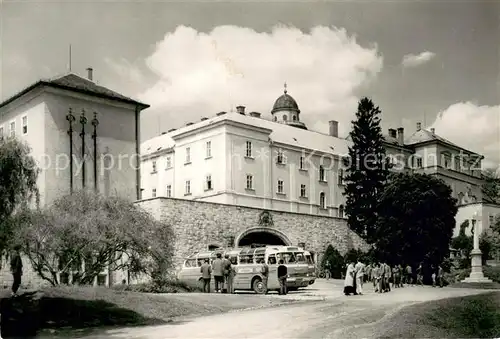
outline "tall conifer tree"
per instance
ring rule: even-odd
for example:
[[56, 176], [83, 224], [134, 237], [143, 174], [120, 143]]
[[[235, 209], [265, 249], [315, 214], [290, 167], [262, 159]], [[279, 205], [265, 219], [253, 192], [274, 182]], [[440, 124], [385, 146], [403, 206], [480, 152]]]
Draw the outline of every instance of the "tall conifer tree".
[[350, 135], [353, 144], [349, 149], [349, 155], [345, 161], [346, 175], [345, 179], [346, 183], [344, 194], [346, 198], [345, 210], [350, 228], [366, 239], [369, 243], [373, 243], [377, 218], [377, 203], [388, 176], [388, 165], [383, 144], [384, 139], [380, 125], [380, 110], [369, 98], [363, 98], [359, 101], [356, 116], [356, 120], [352, 121], [352, 128]]

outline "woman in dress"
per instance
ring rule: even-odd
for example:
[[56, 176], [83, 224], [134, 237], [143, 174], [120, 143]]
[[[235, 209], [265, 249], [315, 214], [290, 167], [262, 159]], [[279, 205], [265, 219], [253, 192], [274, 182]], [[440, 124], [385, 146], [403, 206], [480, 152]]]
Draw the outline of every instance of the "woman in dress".
[[344, 283], [344, 294], [347, 296], [351, 294], [352, 294], [356, 295], [355, 276], [355, 267], [354, 262], [350, 262], [346, 270], [345, 280]]

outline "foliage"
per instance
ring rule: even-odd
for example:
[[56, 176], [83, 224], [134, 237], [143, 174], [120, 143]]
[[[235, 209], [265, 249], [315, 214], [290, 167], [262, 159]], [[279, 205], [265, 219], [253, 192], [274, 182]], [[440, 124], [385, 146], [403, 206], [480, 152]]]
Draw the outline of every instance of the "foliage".
[[26, 143], [20, 141], [15, 138], [9, 138], [5, 139], [0, 139], [0, 255], [5, 254], [9, 246], [13, 244], [13, 231], [16, 227], [15, 221], [12, 217], [13, 213], [22, 206], [25, 206], [35, 198], [35, 203], [39, 203], [39, 197], [36, 183], [39, 171], [37, 168], [35, 160], [30, 155], [30, 149]]
[[495, 203], [500, 204], [500, 175], [493, 169], [487, 169], [482, 172], [482, 176], [483, 182], [482, 189], [483, 201], [489, 203]]
[[441, 264], [445, 258], [449, 257], [449, 248], [455, 224], [455, 216], [457, 212], [456, 201], [452, 196], [450, 187], [441, 180], [425, 174], [409, 174], [399, 173], [393, 175], [380, 198], [378, 209], [379, 215], [377, 222], [376, 242], [375, 247], [379, 258], [391, 264], [408, 263], [415, 267], [422, 262], [428, 266]]
[[343, 269], [344, 259], [340, 252], [331, 245], [328, 246], [323, 256], [321, 263], [321, 267], [326, 270], [326, 261], [329, 261], [330, 266], [329, 268], [332, 278], [337, 279], [341, 278]]
[[359, 101], [355, 121], [352, 121], [352, 130], [350, 134], [353, 144], [349, 149], [349, 155], [345, 162], [346, 170], [346, 185], [344, 193], [346, 200], [345, 210], [350, 228], [362, 236], [370, 243], [374, 243], [375, 228], [377, 215], [376, 206], [379, 196], [382, 191], [388, 175], [388, 165], [383, 144], [384, 140], [380, 125], [380, 109], [374, 105], [368, 98], [364, 98]]
[[176, 279], [166, 280], [160, 284], [152, 282], [139, 284], [127, 285], [118, 285], [112, 286], [115, 290], [136, 292], [145, 293], [175, 293], [198, 292], [202, 289], [188, 286], [188, 285]]
[[53, 205], [43, 210], [24, 210], [18, 215], [19, 223], [26, 226], [18, 229], [18, 237], [23, 241], [29, 260], [38, 274], [53, 285], [60, 284], [59, 272], [64, 273], [73, 272], [73, 283], [89, 284], [109, 265], [112, 270], [126, 269], [133, 274], [146, 274], [152, 277], [154, 281], [161, 281], [167, 278], [172, 256], [173, 233], [170, 224], [157, 221], [148, 213], [132, 203], [117, 197], [106, 197], [86, 191], [80, 191], [68, 196], [64, 196], [55, 201]]
[[352, 262], [356, 263], [358, 261], [364, 262], [366, 265], [368, 261], [366, 257], [367, 253], [366, 253], [359, 249], [355, 249], [353, 248], [348, 251], [344, 256], [344, 263], [347, 265]]
[[470, 254], [473, 248], [473, 237], [466, 235], [465, 231], [469, 226], [469, 220], [465, 220], [460, 226], [459, 236], [452, 238], [451, 245], [452, 249], [461, 250], [462, 258], [458, 259], [460, 268], [466, 268], [470, 267], [471, 263], [471, 259]]

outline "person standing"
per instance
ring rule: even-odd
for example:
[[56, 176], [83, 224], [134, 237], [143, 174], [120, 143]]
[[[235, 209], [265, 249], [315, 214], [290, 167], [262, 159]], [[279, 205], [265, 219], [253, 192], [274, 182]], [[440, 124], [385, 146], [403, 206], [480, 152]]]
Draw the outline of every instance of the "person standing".
[[280, 287], [279, 295], [286, 295], [287, 293], [287, 288], [286, 283], [288, 272], [287, 273], [287, 268], [284, 264], [284, 263], [283, 259], [279, 260], [279, 265], [277, 269], [278, 278]]
[[381, 270], [379, 265], [375, 263], [372, 270], [372, 275], [374, 291], [376, 293], [381, 293], [381, 286], [380, 280], [381, 274]]
[[363, 291], [363, 288], [365, 265], [358, 260], [358, 261], [355, 266], [355, 276], [356, 294], [362, 295]]
[[356, 295], [355, 280], [355, 266], [353, 262], [352, 262], [348, 264], [346, 271], [344, 283], [344, 293], [347, 297], [348, 295], [352, 294]]
[[212, 265], [212, 269], [214, 277], [215, 283], [215, 293], [221, 292], [223, 285], [224, 280], [223, 275], [224, 275], [223, 270], [223, 265], [222, 256], [221, 252], [216, 254], [216, 258], [213, 262]]
[[262, 282], [265, 290], [265, 294], [267, 294], [268, 290], [268, 284], [269, 268], [265, 261], [264, 257], [261, 261], [262, 266], [261, 268]]
[[325, 267], [325, 274], [326, 280], [329, 280], [331, 276], [331, 265], [329, 260], [326, 260]]
[[406, 273], [405, 271], [406, 280], [406, 284], [411, 285], [413, 285], [413, 275], [412, 268], [410, 264], [409, 263], [406, 267]]
[[440, 288], [442, 288], [444, 285], [444, 271], [441, 265], [438, 266], [437, 275], [437, 281]]
[[203, 292], [206, 293], [210, 293], [210, 284], [211, 280], [212, 268], [209, 263], [209, 259], [207, 257], [204, 262], [200, 268], [200, 271], [202, 275], [203, 285]]
[[20, 245], [15, 245], [17, 246], [14, 246], [13, 252], [11, 256], [10, 266], [11, 272], [13, 276], [12, 292], [12, 296], [17, 296], [17, 293], [22, 281], [23, 265], [20, 253], [21, 247]]
[[400, 270], [399, 265], [395, 265], [393, 268], [392, 272], [393, 278], [393, 285], [395, 288], [399, 288], [400, 286]]
[[417, 280], [416, 284], [419, 285], [423, 286], [423, 269], [422, 264], [419, 264], [419, 265], [416, 271], [417, 276]]
[[230, 293], [230, 281], [231, 265], [231, 261], [229, 260], [229, 256], [227, 253], [224, 257], [223, 262], [223, 271], [224, 285], [223, 292], [226, 293]]

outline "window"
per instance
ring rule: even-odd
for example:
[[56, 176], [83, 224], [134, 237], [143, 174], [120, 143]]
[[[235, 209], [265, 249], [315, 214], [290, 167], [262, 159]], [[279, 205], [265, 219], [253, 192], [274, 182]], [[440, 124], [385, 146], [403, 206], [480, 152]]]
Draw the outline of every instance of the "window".
[[189, 180], [188, 179], [185, 183], [185, 195], [190, 195], [191, 193], [191, 185]]
[[423, 167], [422, 162], [422, 158], [417, 158], [416, 160], [417, 164], [417, 168], [421, 168]]
[[253, 176], [251, 175], [247, 175], [246, 178], [246, 189], [252, 190], [253, 188]]
[[320, 164], [319, 171], [319, 180], [322, 181], [326, 181], [325, 172], [324, 167], [321, 165]]
[[206, 144], [206, 158], [208, 158], [212, 157], [211, 150], [211, 141], [207, 141]]
[[213, 186], [212, 188], [212, 182], [211, 175], [207, 175], [206, 178], [206, 185], [205, 190], [212, 190]]
[[277, 117], [275, 115], [273, 119], [276, 123], [277, 120]]
[[297, 117], [294, 115], [293, 114], [292, 120], [295, 121], [297, 120]]
[[10, 125], [10, 137], [15, 137], [15, 121], [13, 122], [11, 122]]
[[285, 115], [283, 115], [283, 121], [287, 121], [287, 116]]
[[171, 197], [172, 193], [172, 189], [171, 185], [167, 185], [166, 188], [166, 197]]
[[304, 170], [305, 168], [305, 157], [302, 157], [301, 155], [299, 162], [299, 169]]
[[268, 257], [268, 265], [275, 265], [277, 264], [276, 255], [274, 254], [270, 254]]
[[23, 116], [22, 119], [22, 132], [23, 134], [27, 134], [28, 132], [28, 120], [27, 116]]
[[250, 141], [246, 141], [246, 157], [252, 157], [252, 143]]
[[278, 184], [277, 191], [279, 194], [283, 194], [284, 192], [284, 184], [283, 180], [278, 180]]
[[156, 197], [156, 189], [152, 189], [152, 196], [153, 198]]
[[492, 215], [489, 216], [489, 221], [490, 227], [494, 225], [494, 216]]
[[340, 205], [338, 211], [338, 217], [340, 218], [344, 218], [344, 206], [342, 205]]
[[4, 130], [3, 126], [0, 126], [0, 140], [3, 139], [4, 135]]
[[282, 150], [278, 150], [277, 157], [277, 164], [282, 164], [284, 163], [283, 156], [283, 152]]
[[172, 167], [172, 160], [171, 156], [167, 156], [166, 161], [166, 168], [169, 169]]
[[344, 183], [343, 181], [344, 179], [343, 175], [344, 177], [343, 169], [339, 169], [338, 176], [338, 183], [339, 185], [343, 185]]
[[322, 192], [320, 194], [320, 207], [321, 209], [325, 209], [326, 207], [325, 194], [326, 193]]
[[186, 156], [185, 163], [187, 164], [191, 163], [191, 160], [190, 147], [187, 147], [186, 150]]
[[152, 173], [156, 173], [157, 169], [156, 165], [156, 161], [153, 161], [152, 164]]
[[305, 198], [307, 196], [306, 193], [306, 186], [305, 184], [301, 184], [300, 189], [300, 197]]

